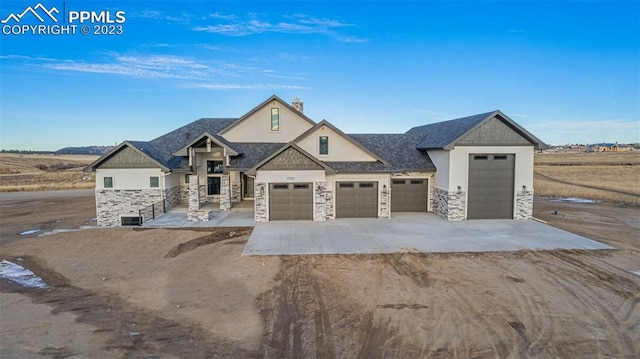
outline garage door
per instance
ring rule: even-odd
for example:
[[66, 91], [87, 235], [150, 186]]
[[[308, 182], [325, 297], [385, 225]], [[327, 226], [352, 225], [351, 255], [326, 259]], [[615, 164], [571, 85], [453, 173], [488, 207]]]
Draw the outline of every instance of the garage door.
[[377, 182], [336, 182], [336, 218], [377, 218], [378, 211], [377, 188]]
[[513, 219], [514, 186], [514, 178], [515, 154], [471, 154], [469, 160], [469, 182], [467, 216], [468, 219]]
[[313, 220], [313, 211], [312, 187], [312, 183], [275, 183], [270, 185], [269, 202], [270, 220]]
[[393, 179], [391, 185], [391, 212], [427, 212], [427, 207], [428, 179]]

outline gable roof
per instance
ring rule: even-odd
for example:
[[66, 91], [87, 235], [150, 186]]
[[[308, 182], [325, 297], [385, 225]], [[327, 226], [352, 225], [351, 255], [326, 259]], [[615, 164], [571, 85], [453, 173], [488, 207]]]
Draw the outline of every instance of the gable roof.
[[534, 145], [536, 149], [547, 147], [543, 142], [527, 131], [500, 111], [494, 111], [466, 117], [451, 120], [422, 126], [414, 127], [405, 133], [409, 135], [422, 137], [420, 141], [416, 144], [416, 148], [423, 150], [430, 149], [441, 149], [450, 150], [455, 146], [455, 142], [465, 135], [477, 128], [484, 122], [489, 120], [495, 117], [501, 121]]
[[315, 126], [315, 122], [301, 112], [297, 110], [277, 96], [273, 95], [258, 105], [241, 117], [217, 132], [217, 134], [222, 135], [240, 123], [268, 104], [273, 101], [277, 101], [287, 108], [289, 109], [311, 124]]
[[383, 168], [378, 168], [374, 166], [365, 166], [357, 162], [353, 162], [350, 166], [349, 162], [334, 167], [334, 161], [329, 164], [337, 170], [368, 171], [398, 172], [403, 171], [436, 171], [435, 166], [426, 152], [418, 150], [416, 147], [417, 137], [406, 134], [350, 134], [350, 137], [372, 152], [383, 158], [388, 165]]
[[381, 162], [385, 165], [388, 165], [387, 161], [386, 161], [375, 153], [371, 151], [355, 140], [346, 134], [326, 120], [322, 119], [324, 120], [321, 121], [311, 128], [303, 133], [291, 142], [297, 143], [303, 139], [307, 137], [322, 126], [326, 126], [333, 130], [349, 142], [362, 150], [371, 156], [375, 159]]
[[[202, 134], [206, 133], [213, 134], [217, 134], [220, 130], [237, 119], [231, 118], [202, 118], [188, 124], [150, 141], [150, 142], [158, 151], [161, 156], [167, 161], [175, 157], [174, 153], [181, 149], [187, 144], [197, 138], [200, 138]], [[218, 136], [217, 139], [223, 141], [222, 137]]]
[[335, 170], [330, 167], [325, 163], [317, 159], [313, 156], [292, 142], [290, 142], [283, 146], [278, 150], [245, 172], [250, 175], [255, 175], [258, 169], [288, 149], [291, 148], [295, 149], [310, 160], [324, 169], [326, 173], [335, 173]]
[[245, 170], [250, 169], [287, 144], [285, 143], [233, 143], [234, 147], [238, 149], [239, 155], [230, 158], [230, 162], [227, 168], [234, 170]]
[[127, 147], [133, 150], [139, 154], [148, 158], [165, 172], [169, 172], [175, 163], [171, 163], [163, 159], [160, 153], [150, 142], [140, 141], [125, 141], [113, 148], [84, 169], [85, 172], [94, 172], [98, 166], [106, 161], [125, 147]]
[[217, 135], [212, 135], [207, 132], [204, 132], [195, 138], [195, 139], [184, 146], [177, 151], [173, 153], [176, 156], [188, 156], [187, 149], [205, 138], [205, 137], [211, 139], [213, 143], [217, 144], [217, 145], [226, 149], [229, 155], [233, 156], [238, 155], [238, 151], [233, 147], [235, 146], [220, 136], [216, 134]]

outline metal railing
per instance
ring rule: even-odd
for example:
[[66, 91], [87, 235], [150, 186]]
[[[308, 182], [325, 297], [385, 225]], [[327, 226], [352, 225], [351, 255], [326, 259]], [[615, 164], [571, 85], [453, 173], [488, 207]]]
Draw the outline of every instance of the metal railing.
[[139, 210], [139, 215], [141, 219], [141, 224], [142, 224], [152, 219], [155, 219], [157, 214], [158, 215], [166, 212], [166, 204], [164, 198], [162, 200], [152, 204]]

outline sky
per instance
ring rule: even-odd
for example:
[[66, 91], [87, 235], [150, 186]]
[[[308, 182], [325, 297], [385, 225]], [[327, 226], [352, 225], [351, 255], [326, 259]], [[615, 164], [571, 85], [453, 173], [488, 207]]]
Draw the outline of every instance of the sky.
[[[491, 111], [498, 109], [548, 144], [615, 142], [640, 142], [640, 1], [301, 1], [74, 1], [1, 1], [0, 15], [0, 149], [54, 150], [70, 146], [111, 145], [127, 140], [149, 140], [203, 117], [240, 117], [273, 94], [289, 102], [297, 95], [304, 101], [305, 114], [317, 122], [326, 119], [347, 133], [402, 133], [415, 126]], [[50, 34], [32, 33], [28, 25], [44, 27]]]

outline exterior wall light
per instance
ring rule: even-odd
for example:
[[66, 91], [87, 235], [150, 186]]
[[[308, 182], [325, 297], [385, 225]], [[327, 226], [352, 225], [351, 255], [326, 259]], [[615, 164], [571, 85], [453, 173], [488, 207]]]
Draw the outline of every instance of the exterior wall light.
[[462, 188], [461, 186], [457, 186], [457, 194], [461, 194], [462, 192]]

